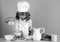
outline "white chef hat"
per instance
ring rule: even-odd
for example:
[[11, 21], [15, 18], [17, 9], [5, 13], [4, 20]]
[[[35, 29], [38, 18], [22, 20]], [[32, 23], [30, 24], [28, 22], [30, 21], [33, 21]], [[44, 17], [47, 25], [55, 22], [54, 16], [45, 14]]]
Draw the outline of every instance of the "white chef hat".
[[25, 12], [29, 11], [30, 5], [27, 1], [21, 1], [17, 3], [17, 7], [19, 12]]

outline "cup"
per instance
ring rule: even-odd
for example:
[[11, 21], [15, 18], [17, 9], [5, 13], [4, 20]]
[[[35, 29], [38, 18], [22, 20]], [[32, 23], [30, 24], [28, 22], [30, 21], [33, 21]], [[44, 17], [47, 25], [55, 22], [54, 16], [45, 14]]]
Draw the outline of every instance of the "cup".
[[51, 40], [53, 41], [57, 41], [58, 39], [58, 35], [52, 34], [51, 37], [52, 37]]

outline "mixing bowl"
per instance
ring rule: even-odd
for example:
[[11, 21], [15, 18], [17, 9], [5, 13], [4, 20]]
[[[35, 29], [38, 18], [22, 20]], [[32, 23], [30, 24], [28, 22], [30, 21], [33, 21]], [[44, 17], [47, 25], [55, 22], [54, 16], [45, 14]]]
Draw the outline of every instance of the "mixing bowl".
[[14, 35], [4, 35], [4, 38], [7, 40], [12, 40], [14, 37]]

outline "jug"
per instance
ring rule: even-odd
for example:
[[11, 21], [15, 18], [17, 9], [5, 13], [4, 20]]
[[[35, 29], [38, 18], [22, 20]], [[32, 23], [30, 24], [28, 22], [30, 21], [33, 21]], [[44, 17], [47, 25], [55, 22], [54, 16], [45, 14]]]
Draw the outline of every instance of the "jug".
[[[41, 36], [43, 32], [44, 34], [45, 30], [44, 28], [34, 28], [33, 29], [34, 33], [33, 31], [33, 37], [32, 35], [33, 40], [41, 40]], [[43, 30], [41, 34], [40, 30], [42, 29]]]

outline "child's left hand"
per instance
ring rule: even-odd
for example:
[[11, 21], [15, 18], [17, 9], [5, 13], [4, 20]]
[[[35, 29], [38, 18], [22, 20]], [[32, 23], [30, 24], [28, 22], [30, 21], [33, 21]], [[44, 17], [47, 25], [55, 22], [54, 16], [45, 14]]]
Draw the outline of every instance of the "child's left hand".
[[24, 39], [25, 40], [32, 40], [33, 39], [32, 36], [29, 36]]

